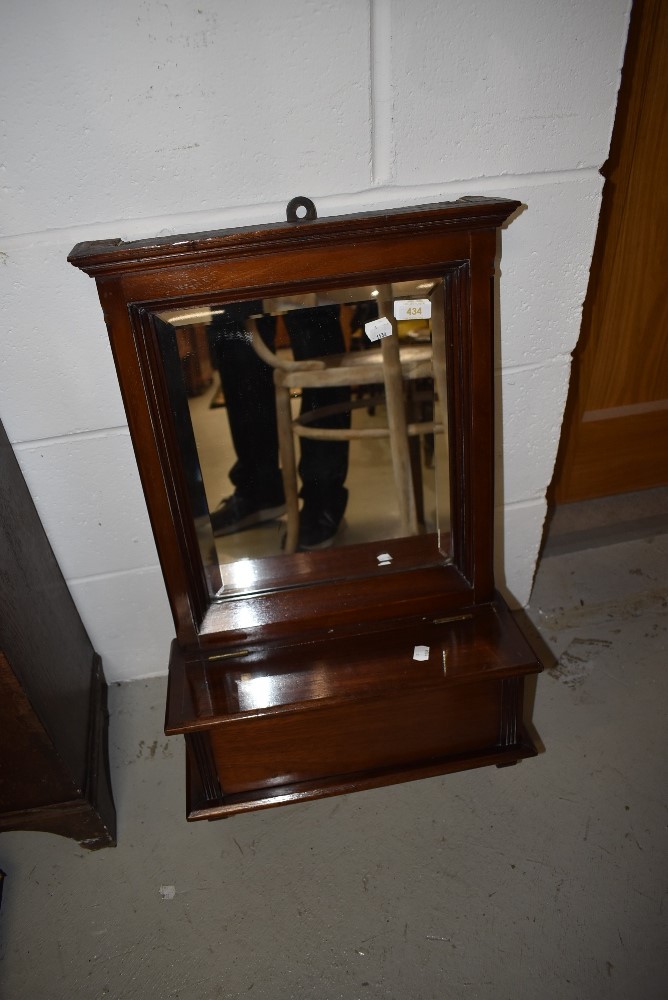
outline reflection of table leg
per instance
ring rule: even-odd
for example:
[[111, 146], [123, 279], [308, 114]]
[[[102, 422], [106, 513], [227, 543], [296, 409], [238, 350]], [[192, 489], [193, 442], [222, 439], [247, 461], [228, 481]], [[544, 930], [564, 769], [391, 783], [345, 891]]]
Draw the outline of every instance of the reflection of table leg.
[[[423, 527], [425, 523], [424, 510], [424, 496], [422, 470], [421, 443], [421, 435], [409, 435], [408, 442], [416, 517], [418, 526]], [[421, 383], [407, 382], [406, 387], [406, 405], [408, 417], [408, 423], [420, 423], [425, 419], [423, 414], [424, 404], [420, 400], [419, 390]]]
[[417, 436], [411, 436], [409, 440], [409, 446], [416, 514], [417, 524], [421, 527], [425, 525], [424, 508], [424, 499], [421, 460], [420, 438]]
[[396, 322], [393, 312], [393, 306], [390, 286], [382, 286], [379, 304], [379, 314], [389, 320], [393, 331], [391, 336], [383, 338], [381, 345], [386, 402], [394, 477], [399, 504], [399, 510], [403, 533], [407, 536], [417, 534], [417, 519], [415, 505], [414, 489], [409, 486], [412, 473], [410, 449], [408, 439], [402, 375]]
[[444, 428], [447, 432], [447, 417], [448, 407], [445, 340], [446, 340], [446, 324], [444, 291], [442, 283], [438, 283], [432, 297], [432, 346], [434, 370], [435, 392], [435, 398], [438, 399], [440, 413]]
[[280, 371], [274, 370], [278, 441], [287, 516], [287, 533], [285, 545], [285, 553], [294, 553], [297, 549], [299, 526], [299, 512], [297, 482], [297, 471], [290, 399], [290, 389], [280, 384]]

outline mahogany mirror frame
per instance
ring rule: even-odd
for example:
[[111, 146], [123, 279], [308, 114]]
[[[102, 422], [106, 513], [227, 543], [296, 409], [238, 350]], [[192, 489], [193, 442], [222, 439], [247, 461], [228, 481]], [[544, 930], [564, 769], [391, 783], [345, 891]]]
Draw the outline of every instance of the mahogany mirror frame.
[[[455, 620], [472, 608], [492, 605], [503, 614], [506, 607], [495, 592], [493, 570], [494, 396], [493, 390], [495, 281], [500, 228], [521, 205], [507, 199], [465, 198], [449, 203], [131, 242], [116, 240], [79, 243], [67, 259], [95, 279], [107, 327], [140, 474], [176, 630], [169, 686], [187, 661], [212, 664], [251, 644], [255, 647], [323, 641], [335, 644], [347, 636], [379, 634], [428, 620]], [[446, 307], [446, 355], [450, 459], [451, 558], [379, 574], [378, 567], [347, 580], [308, 582], [311, 553], [298, 554], [302, 585], [212, 602], [193, 522], [152, 316], [163, 310], [300, 293], [328, 287], [341, 287], [425, 277], [443, 278]], [[185, 732], [189, 744], [190, 818], [211, 817], [274, 803], [258, 791], [251, 806], [221, 793], [209, 746], [194, 748], [205, 726], [192, 697], [189, 709], [168, 708], [167, 732]], [[402, 780], [399, 766], [391, 773], [353, 782], [354, 788]], [[540, 666], [528, 650], [519, 654], [523, 672], [535, 672]], [[515, 760], [535, 752], [527, 737], [515, 741]], [[321, 784], [312, 794], [333, 794], [342, 783]], [[206, 771], [216, 787], [206, 792]]]

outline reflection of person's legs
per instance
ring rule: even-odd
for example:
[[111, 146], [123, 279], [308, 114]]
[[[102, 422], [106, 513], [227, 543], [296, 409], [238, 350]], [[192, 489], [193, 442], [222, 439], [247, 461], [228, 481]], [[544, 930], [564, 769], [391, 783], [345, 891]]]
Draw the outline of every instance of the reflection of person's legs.
[[[304, 501], [300, 517], [299, 548], [314, 548], [331, 544], [345, 510], [348, 494], [344, 485], [348, 469], [349, 441], [326, 441], [302, 437], [299, 470], [302, 486], [300, 494]], [[296, 310], [286, 314], [284, 318], [295, 359], [300, 360], [340, 353], [345, 350], [338, 305], [312, 309]], [[327, 406], [341, 405], [340, 411], [315, 420], [311, 426], [342, 429], [350, 427], [350, 412], [345, 405], [350, 399], [350, 388], [345, 386], [303, 389], [301, 409], [302, 414]]]
[[[225, 499], [211, 516], [215, 534], [231, 533], [277, 517], [284, 512], [284, 495], [278, 460], [278, 446], [272, 369], [259, 358], [253, 349], [243, 323], [245, 317], [224, 314], [213, 321], [211, 336], [217, 366], [220, 374], [236, 461], [229, 472], [230, 479], [235, 488], [233, 496]], [[259, 332], [269, 347], [273, 349], [275, 334], [275, 320], [271, 317], [261, 317], [258, 321]]]
[[[225, 399], [236, 461], [228, 474], [236, 492], [223, 501], [211, 517], [214, 534], [223, 535], [242, 530], [279, 516], [285, 509], [283, 485], [279, 465], [273, 370], [254, 351], [244, 325], [245, 318], [260, 311], [261, 303], [247, 303], [227, 308], [212, 324], [211, 339]], [[348, 442], [302, 439], [299, 472], [302, 481], [299, 548], [316, 548], [331, 544], [344, 513], [348, 494], [344, 485], [348, 467]], [[290, 311], [284, 317], [294, 356], [298, 360], [344, 352], [345, 348], [337, 306]], [[301, 411], [305, 413], [327, 406], [347, 403], [351, 397], [349, 387], [303, 389]], [[350, 412], [343, 404], [341, 411], [315, 420], [312, 426], [334, 428], [350, 427]], [[258, 331], [269, 348], [274, 351], [276, 320], [270, 316], [261, 316], [257, 321]]]

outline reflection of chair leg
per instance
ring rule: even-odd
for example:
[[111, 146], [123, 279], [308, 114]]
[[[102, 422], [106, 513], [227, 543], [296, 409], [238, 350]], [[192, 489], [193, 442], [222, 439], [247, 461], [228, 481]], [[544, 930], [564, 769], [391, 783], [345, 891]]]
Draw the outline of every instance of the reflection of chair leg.
[[393, 471], [399, 506], [399, 511], [403, 534], [409, 536], [417, 533], [417, 522], [414, 493], [412, 483], [411, 461], [406, 424], [403, 395], [401, 391], [401, 383], [397, 384], [391, 373], [386, 380], [386, 401]]
[[424, 508], [423, 478], [422, 477], [420, 436], [409, 436], [409, 446], [412, 480], [417, 524], [423, 527], [425, 523]]
[[399, 506], [399, 512], [403, 535], [410, 536], [417, 534], [418, 529], [413, 482], [404, 397], [404, 389], [396, 326], [393, 314], [391, 297], [386, 286], [383, 291], [387, 297], [379, 300], [379, 313], [389, 320], [393, 328], [392, 335], [383, 339], [381, 343], [387, 414], [389, 430], [393, 471]]
[[[420, 435], [409, 435], [408, 442], [410, 457], [413, 493], [414, 493], [417, 524], [421, 527], [425, 525], [424, 506], [424, 496], [422, 466], [422, 451], [426, 434]], [[427, 423], [433, 421], [433, 416], [429, 412], [429, 401], [425, 400], [423, 388], [426, 380], [406, 382], [406, 399], [407, 417], [409, 423]]]
[[[438, 400], [443, 426], [447, 429], [447, 402], [446, 351], [445, 346], [446, 336], [433, 336], [432, 341], [432, 347], [434, 364], [435, 394]], [[432, 297], [432, 323], [435, 330], [445, 331], [447, 336], [448, 325], [446, 321], [443, 286], [439, 282]]]
[[285, 553], [294, 553], [297, 547], [299, 526], [299, 512], [297, 482], [297, 471], [289, 388], [276, 383], [275, 388], [278, 440], [281, 468], [285, 497], [287, 516], [287, 533], [285, 547]]

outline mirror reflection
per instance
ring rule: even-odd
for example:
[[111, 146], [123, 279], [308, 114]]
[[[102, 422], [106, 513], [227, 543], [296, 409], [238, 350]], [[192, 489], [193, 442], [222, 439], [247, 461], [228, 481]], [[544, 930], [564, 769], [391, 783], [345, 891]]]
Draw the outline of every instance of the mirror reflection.
[[379, 565], [415, 563], [418, 551], [430, 553], [430, 561], [449, 556], [449, 495], [443, 282], [427, 278], [160, 312], [154, 323], [163, 360], [179, 447], [205, 565], [215, 544], [212, 596], [248, 593], [282, 580], [286, 586], [303, 581], [305, 561], [298, 554], [332, 551], [332, 555], [309, 560], [310, 569], [325, 575], [356, 575], [361, 547], [371, 543]]

